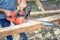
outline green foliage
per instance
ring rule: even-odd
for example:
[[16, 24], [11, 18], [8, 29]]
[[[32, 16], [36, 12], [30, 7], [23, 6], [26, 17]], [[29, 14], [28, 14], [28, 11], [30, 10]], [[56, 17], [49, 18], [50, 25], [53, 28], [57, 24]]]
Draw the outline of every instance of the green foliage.
[[57, 0], [54, 2], [59, 3], [60, 3], [60, 0]]
[[46, 0], [48, 1], [52, 1], [57, 4], [60, 3], [60, 0]]

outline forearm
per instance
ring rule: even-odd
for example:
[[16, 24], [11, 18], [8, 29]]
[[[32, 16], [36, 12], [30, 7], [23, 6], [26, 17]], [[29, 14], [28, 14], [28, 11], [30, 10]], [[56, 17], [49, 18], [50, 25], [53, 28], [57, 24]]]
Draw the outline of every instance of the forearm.
[[0, 12], [4, 13], [6, 16], [9, 16], [11, 12], [10, 10], [2, 9], [0, 7]]
[[5, 9], [1, 9], [0, 7], [0, 12], [6, 13], [5, 12], [6, 10]]
[[21, 0], [17, 0], [18, 4], [19, 6], [21, 2]]
[[26, 0], [21, 0], [21, 4], [22, 4], [26, 5]]
[[18, 0], [18, 4], [26, 4], [26, 0]]
[[0, 12], [4, 13], [6, 16], [7, 14], [5, 9], [1, 9], [0, 7]]
[[20, 5], [17, 7], [21, 9], [22, 12], [23, 10], [26, 6], [26, 0], [18, 0], [18, 4]]

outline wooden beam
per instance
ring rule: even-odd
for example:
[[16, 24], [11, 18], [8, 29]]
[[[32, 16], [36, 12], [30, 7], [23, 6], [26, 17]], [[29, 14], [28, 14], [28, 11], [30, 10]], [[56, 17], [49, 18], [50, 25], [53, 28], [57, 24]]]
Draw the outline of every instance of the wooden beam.
[[[16, 34], [23, 32], [30, 31], [37, 29], [43, 28], [44, 26], [39, 22], [26, 22], [28, 23], [24, 23], [20, 25], [13, 26], [4, 28], [0, 28], [0, 36], [3, 36], [1, 37], [6, 36]], [[52, 16], [43, 18], [38, 19], [38, 20], [49, 21], [60, 20], [60, 15], [54, 15], [56, 16]], [[57, 17], [57, 18], [56, 19], [56, 17]], [[27, 26], [27, 24], [28, 24], [28, 25]]]
[[52, 21], [60, 20], [60, 13], [59, 15], [50, 16], [48, 17], [40, 18], [37, 20], [47, 21], [51, 22]]
[[49, 14], [56, 13], [60, 13], [60, 10], [51, 10], [49, 11], [44, 11], [36, 12], [32, 12], [29, 14], [34, 15], [45, 14]]
[[41, 0], [35, 0], [35, 2], [39, 10], [40, 9], [42, 11], [44, 11], [44, 9], [41, 2], [39, 1]]
[[47, 21], [52, 22], [57, 25], [60, 24], [60, 14], [58, 15], [57, 15], [46, 17], [38, 19], [38, 20]]
[[56, 24], [56, 25], [60, 24], [60, 20], [57, 20], [52, 22]]
[[[16, 34], [23, 32], [29, 31], [41, 28], [43, 27], [40, 22], [34, 22], [36, 23], [30, 22], [32, 23], [26, 23], [19, 25], [17, 25], [12, 27], [0, 28], [0, 36], [3, 36], [1, 37], [6, 36]], [[28, 25], [27, 26], [27, 24], [28, 24]]]

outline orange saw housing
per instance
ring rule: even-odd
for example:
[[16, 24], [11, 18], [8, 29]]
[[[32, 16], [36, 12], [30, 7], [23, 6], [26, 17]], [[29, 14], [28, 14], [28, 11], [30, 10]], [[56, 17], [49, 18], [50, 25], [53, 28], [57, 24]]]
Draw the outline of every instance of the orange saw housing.
[[[7, 20], [15, 23], [15, 24], [19, 24], [24, 23], [21, 21], [25, 21], [24, 17], [20, 17], [22, 16], [18, 17], [14, 18], [16, 17], [14, 17], [18, 10], [13, 10], [15, 11], [11, 12], [11, 14], [8, 18], [7, 16]], [[23, 12], [19, 12], [19, 14], [23, 15], [25, 13]]]

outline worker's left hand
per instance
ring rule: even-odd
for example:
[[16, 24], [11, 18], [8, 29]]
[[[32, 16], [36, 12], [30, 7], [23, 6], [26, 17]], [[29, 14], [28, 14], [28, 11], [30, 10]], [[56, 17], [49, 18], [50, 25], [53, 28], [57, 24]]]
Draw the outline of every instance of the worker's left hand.
[[26, 19], [23, 17], [18, 18], [19, 20], [20, 25], [21, 24], [26, 22], [26, 21], [30, 19], [30, 17], [29, 15]]
[[24, 17], [20, 17], [19, 20], [19, 21], [21, 24], [26, 22], [26, 18], [25, 20]]

